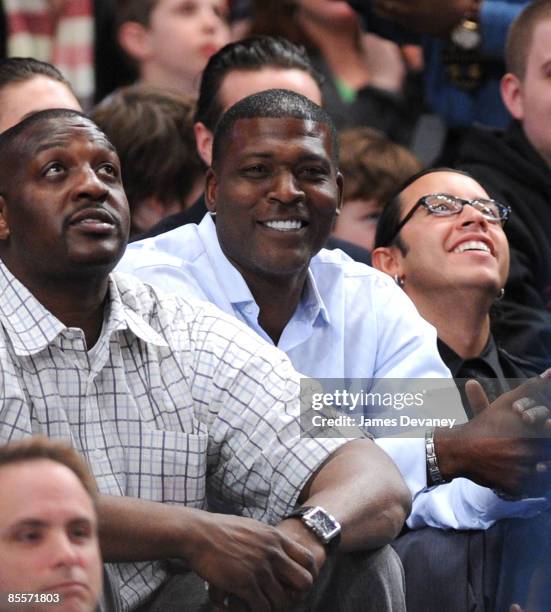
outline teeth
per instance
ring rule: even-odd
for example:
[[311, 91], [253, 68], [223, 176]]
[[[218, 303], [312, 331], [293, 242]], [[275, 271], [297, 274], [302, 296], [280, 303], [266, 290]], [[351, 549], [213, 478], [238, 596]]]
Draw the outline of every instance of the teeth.
[[483, 251], [489, 253], [491, 252], [489, 247], [486, 243], [479, 241], [469, 241], [460, 244], [454, 249], [453, 253], [461, 253], [472, 250]]
[[80, 224], [95, 224], [108, 225], [112, 225], [106, 221], [105, 221], [93, 218], [85, 218], [78, 222]]
[[299, 220], [288, 220], [284, 221], [268, 221], [263, 224], [272, 229], [280, 231], [289, 231], [301, 229], [303, 223]]

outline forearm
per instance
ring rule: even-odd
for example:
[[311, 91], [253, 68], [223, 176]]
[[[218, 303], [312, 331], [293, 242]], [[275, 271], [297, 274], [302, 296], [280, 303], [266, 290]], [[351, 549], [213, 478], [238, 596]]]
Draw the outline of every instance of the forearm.
[[392, 460], [371, 441], [365, 440], [355, 440], [345, 445], [333, 454], [312, 479], [300, 499], [302, 505], [320, 505], [337, 519], [341, 524], [342, 530], [340, 550], [347, 551], [376, 548], [387, 543], [396, 537], [400, 531], [410, 509], [411, 499], [409, 492], [398, 470]]
[[203, 511], [189, 508], [147, 501], [134, 498], [102, 495], [99, 499], [98, 506], [100, 542], [104, 559], [109, 562], [138, 561], [178, 558], [186, 562], [191, 558], [191, 553], [198, 544], [198, 536], [201, 532], [201, 527]]

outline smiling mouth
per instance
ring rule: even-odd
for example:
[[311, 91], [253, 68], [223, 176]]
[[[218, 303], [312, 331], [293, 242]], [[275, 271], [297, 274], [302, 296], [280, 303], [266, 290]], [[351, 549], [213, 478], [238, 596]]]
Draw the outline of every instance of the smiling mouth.
[[481, 241], [468, 241], [462, 243], [455, 248], [452, 252], [455, 253], [463, 253], [469, 251], [481, 251], [486, 253], [491, 254], [491, 250], [489, 246], [485, 243]]
[[301, 229], [307, 226], [309, 224], [305, 221], [301, 220], [286, 220], [282, 221], [271, 221], [261, 222], [261, 225], [277, 231], [284, 232], [296, 231]]

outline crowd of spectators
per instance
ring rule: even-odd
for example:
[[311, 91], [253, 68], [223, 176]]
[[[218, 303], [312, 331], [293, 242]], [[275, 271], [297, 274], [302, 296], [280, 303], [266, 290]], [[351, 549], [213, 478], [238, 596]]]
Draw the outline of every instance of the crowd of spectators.
[[[551, 561], [551, 393], [551, 106], [551, 0], [1, 0], [0, 10], [0, 445], [0, 576], [0, 609], [165, 612], [187, 610], [356, 612], [362, 610], [543, 612], [551, 607], [551, 590], [544, 574]], [[415, 395], [419, 379], [436, 384], [413, 429], [395, 428], [397, 404], [341, 406], [325, 392], [320, 419], [312, 418], [311, 390], [343, 388], [376, 396]]]

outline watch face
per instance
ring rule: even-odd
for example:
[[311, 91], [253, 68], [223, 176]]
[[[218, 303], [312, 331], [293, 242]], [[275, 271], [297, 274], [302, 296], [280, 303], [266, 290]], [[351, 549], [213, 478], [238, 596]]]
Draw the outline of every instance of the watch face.
[[340, 525], [335, 519], [321, 508], [320, 507], [316, 507], [304, 516], [305, 521], [319, 534], [322, 539], [328, 541], [338, 533], [340, 532]]

